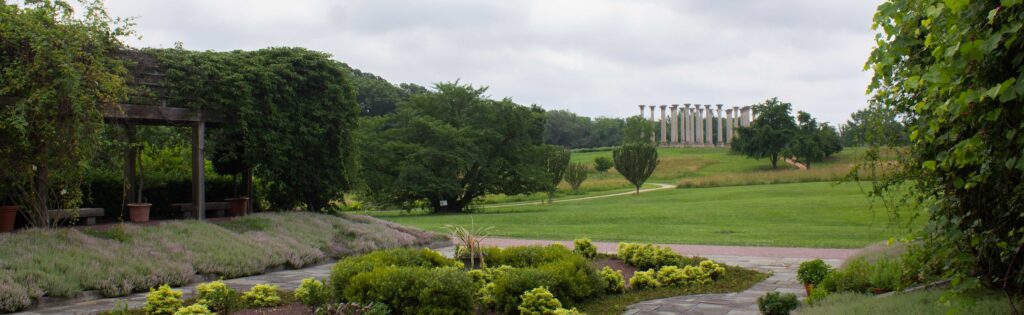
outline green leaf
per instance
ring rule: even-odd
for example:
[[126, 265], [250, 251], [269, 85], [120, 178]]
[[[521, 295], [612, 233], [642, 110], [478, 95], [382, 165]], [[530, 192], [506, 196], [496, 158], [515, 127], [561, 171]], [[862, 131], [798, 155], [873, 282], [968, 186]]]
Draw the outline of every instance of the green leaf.
[[932, 160], [929, 160], [922, 163], [922, 167], [923, 167], [926, 169], [934, 171], [936, 168], [936, 161]]
[[1011, 7], [1018, 5], [1022, 3], [1022, 0], [1001, 0], [1000, 3], [1002, 7], [1010, 8]]
[[956, 13], [962, 10], [965, 6], [969, 4], [969, 0], [945, 0], [944, 2], [946, 6], [950, 8], [950, 10]]

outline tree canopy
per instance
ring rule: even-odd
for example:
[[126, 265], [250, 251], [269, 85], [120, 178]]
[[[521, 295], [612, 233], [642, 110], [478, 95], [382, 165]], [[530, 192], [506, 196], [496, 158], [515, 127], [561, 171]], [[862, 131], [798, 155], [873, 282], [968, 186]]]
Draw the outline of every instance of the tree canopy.
[[927, 225], [922, 236], [941, 265], [950, 266], [955, 285], [966, 287], [981, 283], [997, 288], [1016, 291], [1024, 287], [1024, 156], [1024, 37], [1020, 36], [1024, 27], [1024, 6], [1020, 0], [987, 1], [891, 0], [879, 6], [874, 19], [876, 46], [865, 67], [875, 72], [869, 88], [874, 102], [907, 117], [910, 122], [910, 151], [901, 160], [901, 171], [877, 188], [876, 192], [910, 190], [914, 202], [924, 205], [931, 224]]
[[536, 107], [526, 107], [513, 103], [510, 99], [494, 100], [484, 97], [486, 89], [455, 83], [437, 83], [434, 91], [414, 96], [407, 102], [400, 105], [395, 113], [369, 120], [361, 127], [360, 137], [362, 176], [366, 193], [374, 202], [397, 205], [407, 208], [425, 205], [435, 211], [452, 212], [463, 211], [476, 198], [486, 194], [517, 194], [544, 191], [550, 184], [545, 168], [546, 164], [542, 136], [544, 125], [544, 111]]
[[569, 148], [590, 148], [615, 146], [621, 144], [623, 123], [622, 119], [599, 117], [594, 119], [576, 114], [565, 110], [546, 111], [544, 138], [545, 143], [557, 145]]
[[654, 127], [652, 123], [640, 115], [627, 118], [624, 126], [622, 130], [623, 135], [622, 142], [624, 144], [645, 143], [650, 144], [654, 144]]
[[754, 110], [758, 112], [758, 116], [754, 119], [749, 127], [739, 127], [735, 129], [736, 137], [731, 145], [732, 150], [753, 158], [768, 158], [773, 168], [777, 168], [777, 164], [786, 149], [792, 135], [796, 131], [797, 127], [791, 114], [791, 104], [780, 101], [776, 98], [772, 98], [754, 106]]
[[637, 195], [642, 186], [653, 172], [659, 163], [657, 149], [653, 144], [645, 143], [631, 143], [623, 145], [612, 152], [616, 170], [635, 187]]

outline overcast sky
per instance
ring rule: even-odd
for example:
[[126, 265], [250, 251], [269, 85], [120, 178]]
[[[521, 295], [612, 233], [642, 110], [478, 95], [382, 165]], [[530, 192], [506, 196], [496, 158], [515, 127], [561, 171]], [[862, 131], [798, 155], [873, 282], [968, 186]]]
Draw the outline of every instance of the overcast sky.
[[521, 104], [537, 104], [549, 109], [567, 109], [583, 115], [624, 117], [639, 114], [638, 104], [722, 103], [731, 106], [751, 105], [774, 95], [827, 122], [844, 122], [852, 112], [866, 105], [865, 89], [871, 75], [862, 68], [874, 42], [870, 19], [881, 0], [606, 1], [602, 0], [469, 1], [451, 0], [409, 1], [365, 0], [352, 1], [188, 0], [106, 0], [112, 15], [137, 17], [137, 31], [143, 38], [129, 42], [136, 47], [172, 47], [178, 40], [191, 50], [248, 50], [274, 46], [300, 46], [331, 53], [334, 58], [397, 83], [409, 82], [427, 86], [440, 81], [454, 81], [490, 86], [489, 95], [495, 98], [509, 97]]

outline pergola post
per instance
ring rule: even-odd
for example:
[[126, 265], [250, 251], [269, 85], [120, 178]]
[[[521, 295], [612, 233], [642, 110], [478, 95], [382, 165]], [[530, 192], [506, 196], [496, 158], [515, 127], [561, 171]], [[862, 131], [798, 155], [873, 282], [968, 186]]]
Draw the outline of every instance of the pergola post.
[[195, 123], [192, 129], [192, 195], [193, 206], [196, 212], [195, 218], [201, 220], [205, 220], [206, 203], [205, 194], [205, 160], [204, 156], [205, 146], [205, 123], [200, 116], [199, 121]]
[[128, 195], [127, 193], [126, 204], [142, 202], [137, 198], [137, 177], [136, 172], [137, 168], [136, 163], [138, 160], [137, 151], [135, 147], [136, 129], [134, 125], [130, 124], [124, 124], [128, 145], [125, 150], [124, 163], [124, 172], [126, 180]]
[[253, 167], [247, 167], [244, 173], [245, 181], [245, 188], [247, 196], [249, 199], [246, 205], [245, 215], [253, 213], [253, 205], [255, 201], [254, 195], [253, 176]]

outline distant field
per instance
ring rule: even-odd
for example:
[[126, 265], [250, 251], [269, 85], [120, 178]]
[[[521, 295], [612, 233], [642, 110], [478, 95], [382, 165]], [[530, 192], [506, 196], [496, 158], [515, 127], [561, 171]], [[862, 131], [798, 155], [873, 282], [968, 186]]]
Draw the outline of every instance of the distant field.
[[534, 239], [568, 240], [585, 236], [597, 240], [697, 244], [855, 248], [906, 234], [906, 226], [892, 225], [888, 212], [880, 205], [872, 206], [859, 185], [850, 183], [838, 185], [828, 182], [762, 185], [690, 189], [670, 189], [642, 194], [557, 204], [499, 208], [500, 213], [483, 212], [469, 215], [403, 215], [399, 212], [381, 213], [383, 219], [432, 231], [443, 232], [445, 224], [495, 226], [494, 236]]

